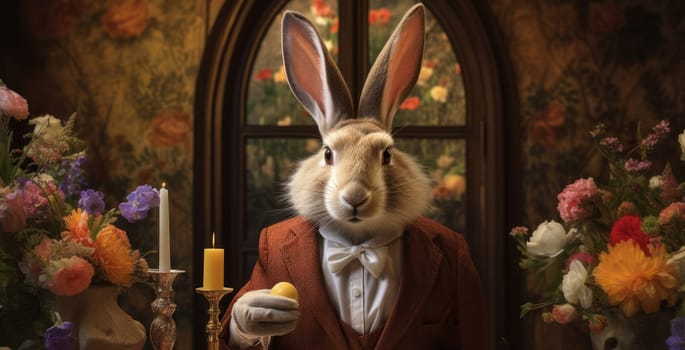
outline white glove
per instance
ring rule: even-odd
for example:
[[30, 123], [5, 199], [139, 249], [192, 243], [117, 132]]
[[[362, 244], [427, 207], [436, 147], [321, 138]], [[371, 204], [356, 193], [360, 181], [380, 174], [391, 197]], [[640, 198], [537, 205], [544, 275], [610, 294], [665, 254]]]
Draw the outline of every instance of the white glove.
[[231, 343], [244, 347], [253, 345], [263, 337], [282, 335], [289, 333], [295, 329], [299, 313], [298, 309], [299, 305], [297, 301], [287, 297], [271, 295], [269, 289], [261, 289], [247, 292], [238, 299], [233, 306], [230, 323]]

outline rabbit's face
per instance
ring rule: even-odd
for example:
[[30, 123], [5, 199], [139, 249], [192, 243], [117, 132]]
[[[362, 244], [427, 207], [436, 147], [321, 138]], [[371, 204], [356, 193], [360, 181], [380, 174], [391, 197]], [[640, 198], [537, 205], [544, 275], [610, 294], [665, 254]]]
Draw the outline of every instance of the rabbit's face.
[[284, 66], [288, 83], [294, 95], [316, 122], [322, 136], [323, 146], [321, 151], [302, 162], [288, 184], [289, 199], [295, 210], [308, 219], [358, 240], [386, 233], [396, 233], [423, 212], [430, 200], [429, 181], [412, 158], [395, 149], [391, 133], [393, 114], [412, 89], [420, 71], [424, 39], [424, 5], [418, 4], [407, 11], [376, 60], [370, 71], [362, 91], [358, 108], [353, 107], [351, 94], [339, 70], [322, 41], [313, 24], [300, 14], [289, 12], [284, 13], [282, 24], [282, 42]]
[[392, 149], [393, 141], [389, 134], [378, 127], [361, 127], [357, 125], [344, 127], [331, 133], [324, 138], [323, 143], [321, 166], [328, 168], [330, 173], [324, 195], [326, 209], [334, 220], [354, 225], [383, 216], [386, 199], [385, 168], [390, 165], [392, 158]]
[[395, 234], [424, 210], [430, 201], [430, 182], [412, 158], [395, 148], [392, 137], [374, 121], [359, 119], [346, 120], [324, 136], [322, 149], [316, 154], [303, 161], [297, 172], [292, 177], [289, 184], [291, 203], [298, 213], [335, 231], [349, 234], [352, 240], [365, 240], [377, 235]]

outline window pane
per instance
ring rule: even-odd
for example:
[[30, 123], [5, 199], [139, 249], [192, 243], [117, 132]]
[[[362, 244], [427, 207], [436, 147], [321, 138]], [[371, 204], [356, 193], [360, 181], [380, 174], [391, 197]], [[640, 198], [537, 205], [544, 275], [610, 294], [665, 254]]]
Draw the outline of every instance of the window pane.
[[246, 176], [245, 180], [246, 186], [246, 214], [245, 218], [248, 240], [257, 240], [261, 229], [294, 215], [289, 211], [285, 195], [285, 189], [283, 185], [292, 173], [298, 161], [320, 149], [320, 143], [317, 139], [283, 138], [252, 138], [247, 140], [246, 151]]
[[[282, 62], [280, 37], [281, 33], [280, 25], [282, 16], [278, 15], [271, 24], [261, 44], [252, 68], [251, 78], [247, 93], [247, 123], [251, 125], [276, 125], [280, 126], [297, 125], [311, 125], [315, 123], [300, 106], [290, 91], [285, 79]], [[294, 0], [287, 3], [284, 9], [300, 12], [315, 24], [331, 54], [337, 61], [338, 41], [338, 8], [337, 1], [331, 0]]]
[[466, 142], [462, 139], [396, 139], [397, 148], [412, 155], [418, 160], [433, 181], [433, 207], [426, 215], [458, 232], [466, 233], [466, 193], [467, 189], [466, 178]]
[[[459, 64], [453, 49], [444, 30], [429, 11], [426, 11], [426, 38], [423, 61], [419, 78], [415, 87], [396, 114], [394, 126], [419, 125], [464, 125], [466, 121], [466, 112], [464, 88]], [[373, 62], [397, 24], [407, 10], [418, 1], [410, 0], [370, 0], [368, 18], [369, 26], [369, 61]]]

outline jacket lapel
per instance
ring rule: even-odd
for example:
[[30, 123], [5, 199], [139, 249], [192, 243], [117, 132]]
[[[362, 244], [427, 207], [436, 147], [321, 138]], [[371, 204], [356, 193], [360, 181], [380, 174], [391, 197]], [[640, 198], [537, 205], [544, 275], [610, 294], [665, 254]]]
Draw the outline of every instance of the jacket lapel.
[[338, 349], [347, 348], [347, 344], [336, 315], [336, 311], [331, 304], [325, 288], [325, 283], [321, 269], [321, 265], [317, 234], [314, 227], [308, 222], [304, 220], [291, 229], [292, 237], [281, 246], [281, 253], [285, 260], [287, 268], [294, 283], [298, 288], [299, 296], [302, 303], [310, 306], [313, 315]]
[[443, 258], [442, 254], [429, 238], [420, 231], [415, 226], [411, 226], [403, 236], [403, 275], [395, 303], [375, 349], [391, 349], [397, 347], [397, 342], [401, 339], [420, 312], [427, 299], [435, 282]]

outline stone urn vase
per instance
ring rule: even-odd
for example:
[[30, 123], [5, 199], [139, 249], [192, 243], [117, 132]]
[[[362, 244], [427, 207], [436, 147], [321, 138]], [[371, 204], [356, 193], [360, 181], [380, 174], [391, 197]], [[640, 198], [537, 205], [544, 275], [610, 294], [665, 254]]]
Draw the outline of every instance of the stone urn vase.
[[69, 297], [58, 297], [57, 304], [57, 309], [63, 321], [69, 321], [73, 323], [80, 350], [139, 350], [143, 348], [146, 338], [146, 332], [145, 327], [120, 308], [117, 300], [121, 287], [113, 285], [91, 285], [88, 289], [77, 295]]

